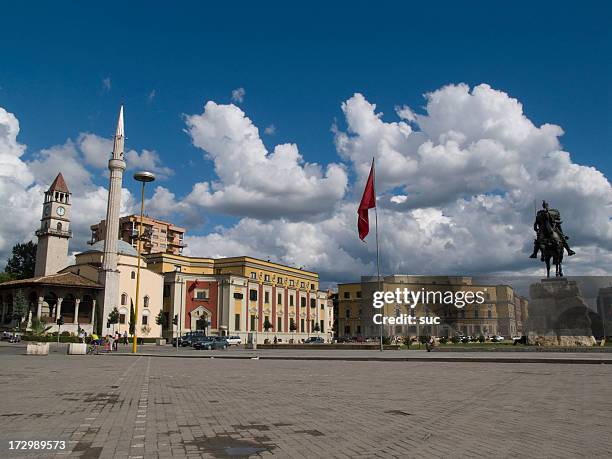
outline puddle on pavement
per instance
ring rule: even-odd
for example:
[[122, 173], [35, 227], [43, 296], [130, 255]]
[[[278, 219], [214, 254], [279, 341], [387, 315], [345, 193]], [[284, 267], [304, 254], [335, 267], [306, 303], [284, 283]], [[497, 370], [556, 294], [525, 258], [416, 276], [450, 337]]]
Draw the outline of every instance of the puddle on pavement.
[[228, 457], [241, 458], [247, 458], [250, 456], [265, 452], [272, 452], [277, 446], [270, 443], [270, 438], [264, 436], [260, 437], [256, 437], [252, 440], [244, 440], [233, 438], [230, 436], [217, 436], [215, 437], [204, 437], [196, 438], [192, 441], [183, 444], [197, 446], [198, 452], [211, 455], [216, 458], [224, 458]]

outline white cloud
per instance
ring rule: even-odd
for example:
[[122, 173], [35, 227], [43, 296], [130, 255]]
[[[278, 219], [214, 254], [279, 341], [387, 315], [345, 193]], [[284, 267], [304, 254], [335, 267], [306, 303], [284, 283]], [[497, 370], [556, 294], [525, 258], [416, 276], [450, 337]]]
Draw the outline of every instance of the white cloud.
[[246, 90], [242, 87], [240, 87], [233, 90], [232, 89], [231, 100], [234, 102], [238, 103], [242, 103], [246, 94]]
[[[481, 85], [471, 90], [467, 85], [450, 85], [428, 94], [424, 114], [417, 114], [408, 107], [396, 108], [397, 121], [387, 121], [363, 95], [356, 94], [342, 104], [347, 129], [334, 128], [337, 150], [358, 174], [351, 196], [337, 203], [332, 213], [323, 214], [316, 220], [289, 221], [286, 217], [267, 221], [246, 217], [233, 227], [218, 229], [205, 237], [190, 237], [190, 252], [202, 255], [222, 255], [253, 254], [264, 258], [272, 254], [278, 261], [311, 267], [320, 271], [325, 279], [344, 281], [375, 273], [375, 249], [373, 227], [366, 245], [358, 241], [356, 229], [357, 201], [370, 168], [372, 156], [376, 157], [379, 210], [381, 258], [384, 273], [460, 274], [502, 272], [542, 274], [543, 265], [527, 258], [533, 241], [533, 201], [544, 199], [562, 211], [565, 231], [579, 255], [566, 259], [566, 273], [571, 274], [608, 274], [612, 252], [612, 188], [607, 178], [595, 168], [576, 164], [560, 145], [561, 127], [548, 124], [536, 126], [524, 114], [520, 103], [503, 92]], [[203, 139], [194, 134], [194, 144], [200, 140], [206, 150], [234, 146], [224, 157], [236, 152], [232, 135], [223, 136], [215, 123], [203, 130]], [[241, 138], [249, 150], [262, 149], [255, 131]], [[226, 171], [220, 168], [221, 183], [225, 183], [224, 175], [232, 172], [229, 159]], [[218, 145], [211, 145], [210, 137], [218, 140]]]
[[152, 90], [151, 90], [147, 97], [147, 100], [150, 104], [155, 99], [156, 95], [156, 90], [154, 89]]
[[109, 77], [107, 77], [102, 80], [102, 89], [107, 92], [110, 91], [111, 87], [111, 78]]
[[271, 124], [264, 129], [264, 133], [267, 135], [274, 135], [276, 132], [276, 128], [274, 124]]
[[155, 173], [158, 179], [165, 179], [174, 174], [173, 169], [161, 165], [161, 160], [157, 152], [150, 150], [143, 149], [139, 155], [135, 150], [130, 150], [125, 153], [126, 160], [129, 169], [133, 169], [144, 170]]
[[330, 164], [325, 168], [318, 164], [304, 162], [295, 144], [278, 144], [272, 152], [268, 152], [261, 139], [257, 128], [239, 107], [232, 105], [220, 105], [211, 101], [206, 104], [203, 114], [186, 116], [187, 130], [195, 146], [201, 148], [213, 162], [218, 181], [197, 183], [190, 194], [184, 199], [184, 204], [227, 214], [260, 218], [271, 218], [308, 219], [332, 210], [337, 200], [344, 196], [348, 178], [342, 165]]

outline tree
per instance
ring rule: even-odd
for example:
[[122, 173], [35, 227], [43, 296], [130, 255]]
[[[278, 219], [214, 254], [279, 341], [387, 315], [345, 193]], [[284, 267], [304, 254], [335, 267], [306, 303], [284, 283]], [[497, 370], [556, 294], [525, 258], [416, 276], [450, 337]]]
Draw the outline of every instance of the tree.
[[24, 279], [34, 277], [34, 272], [35, 268], [37, 244], [31, 241], [24, 243], [19, 243], [12, 247], [12, 254], [8, 261], [4, 272], [11, 274], [17, 279]]
[[317, 333], [321, 331], [320, 326], [318, 323], [315, 323], [313, 330], [313, 331]]
[[129, 331], [130, 335], [134, 336], [135, 332], [136, 320], [134, 307], [133, 302], [131, 299], [130, 304], [130, 314], [129, 327]]
[[47, 331], [51, 329], [52, 327], [43, 322], [37, 317], [33, 317], [32, 320], [31, 326], [31, 330], [33, 335], [38, 336], [44, 335]]
[[119, 323], [120, 314], [116, 306], [109, 314], [107, 320], [107, 321], [109, 325], [113, 325], [113, 332], [114, 330], [114, 325]]
[[267, 317], [266, 317], [264, 321], [263, 326], [264, 329], [267, 333], [271, 328], [272, 330], [273, 326]]
[[13, 309], [12, 313], [14, 319], [18, 321], [18, 327], [21, 323], [28, 314], [29, 305], [22, 290], [17, 290], [13, 302]]
[[290, 326], [289, 328], [291, 332], [295, 332], [297, 328], [295, 323], [294, 320], [295, 319], [290, 319]]
[[168, 316], [166, 315], [168, 314], [163, 311], [161, 309], [155, 319], [156, 324], [162, 328], [166, 328], [167, 326], [167, 320]]
[[0, 272], [0, 283], [7, 282], [13, 280], [17, 279], [16, 278], [13, 274], [5, 272]]

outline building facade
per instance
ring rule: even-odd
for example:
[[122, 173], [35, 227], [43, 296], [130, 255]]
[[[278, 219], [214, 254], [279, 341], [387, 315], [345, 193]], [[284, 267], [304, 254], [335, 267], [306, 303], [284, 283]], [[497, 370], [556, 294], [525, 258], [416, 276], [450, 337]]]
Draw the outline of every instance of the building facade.
[[[158, 253], [181, 254], [186, 245], [184, 242], [185, 228], [179, 227], [171, 223], [146, 216], [143, 219], [143, 238], [141, 250], [142, 254]], [[140, 215], [129, 215], [119, 218], [118, 239], [130, 244], [136, 249], [138, 248], [138, 234], [140, 222]], [[91, 231], [91, 239], [90, 243], [93, 244], [105, 238], [106, 228], [106, 220], [103, 220], [98, 223], [90, 227]]]
[[[163, 334], [169, 338], [193, 330], [204, 329], [209, 335], [240, 336], [245, 343], [250, 339], [263, 344], [266, 340], [273, 342], [275, 337], [279, 342], [299, 342], [311, 336], [320, 336], [327, 341], [332, 340], [333, 308], [327, 293], [318, 290], [319, 280], [316, 273], [250, 257], [239, 257], [218, 259], [190, 257], [160, 253], [145, 256], [150, 270], [164, 275], [164, 311], [168, 320]], [[176, 318], [177, 324], [171, 322]]]
[[507, 338], [522, 334], [528, 305], [527, 299], [516, 295], [509, 285], [482, 285], [474, 284], [471, 277], [423, 276], [392, 275], [381, 278], [380, 290], [390, 292], [407, 288], [414, 291], [451, 292], [481, 292], [485, 302], [478, 304], [471, 304], [461, 307], [451, 304], [430, 304], [418, 303], [414, 309], [404, 303], [386, 304], [380, 309], [373, 308], [373, 293], [380, 289], [376, 278], [364, 277], [361, 282], [338, 285], [337, 335], [347, 337], [375, 337], [380, 335], [380, 325], [374, 324], [374, 314], [382, 314], [388, 317], [398, 317], [403, 314], [420, 317], [425, 316], [439, 316], [442, 323], [427, 325], [383, 325], [383, 335], [387, 337], [432, 335], [439, 337], [451, 337], [457, 335], [486, 336], [501, 335]]
[[597, 299], [597, 311], [602, 321], [602, 328], [603, 326], [602, 334], [605, 338], [612, 336], [612, 287], [605, 287], [599, 289]]

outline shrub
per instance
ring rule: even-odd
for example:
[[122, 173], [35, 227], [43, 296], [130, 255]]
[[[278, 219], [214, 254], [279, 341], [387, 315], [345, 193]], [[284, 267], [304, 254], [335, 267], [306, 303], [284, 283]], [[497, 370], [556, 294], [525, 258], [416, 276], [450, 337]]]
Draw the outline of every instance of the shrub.
[[439, 339], [439, 343], [442, 344], [446, 344], [448, 343], [448, 339], [447, 337], [443, 337]]
[[403, 337], [403, 342], [406, 346], [410, 347], [411, 341], [411, 340], [410, 336], [407, 336]]
[[470, 339], [466, 337], [465, 337], [461, 339], [461, 342], [465, 344], [470, 342]]
[[383, 345], [390, 345], [391, 343], [390, 337], [386, 336], [383, 336]]
[[63, 331], [60, 336], [62, 337], [66, 337], [71, 336], [71, 333], [67, 331]]
[[485, 341], [485, 337], [483, 335], [479, 335], [481, 336], [478, 336], [478, 342], [480, 343], [484, 343]]
[[458, 344], [460, 341], [460, 340], [458, 336], [454, 336], [451, 338], [451, 342], [454, 344]]
[[419, 341], [421, 344], [425, 344], [425, 343], [429, 342], [430, 338], [430, 336], [428, 335], [423, 335], [419, 336]]

